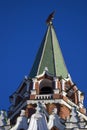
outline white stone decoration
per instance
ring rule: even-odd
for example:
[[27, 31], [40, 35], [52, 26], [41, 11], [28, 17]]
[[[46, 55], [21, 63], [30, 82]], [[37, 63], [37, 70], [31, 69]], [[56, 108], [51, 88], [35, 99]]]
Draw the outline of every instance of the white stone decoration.
[[55, 85], [55, 89], [58, 89], [58, 84], [57, 86], [59, 79], [55, 77], [54, 76]]
[[32, 115], [30, 121], [29, 125], [28, 130], [48, 130], [45, 116], [41, 111], [41, 109], [39, 105], [40, 104], [37, 104], [36, 113]]
[[7, 124], [6, 122], [6, 118], [5, 111], [1, 110], [0, 113], [0, 127], [1, 127]]
[[51, 130], [51, 128], [55, 126], [56, 127], [61, 130], [64, 130], [65, 128], [65, 126], [60, 122], [60, 118], [57, 114], [57, 108], [54, 108], [52, 113], [49, 117], [48, 125], [48, 129]]
[[67, 93], [65, 91], [65, 81], [66, 80], [62, 79], [62, 90], [61, 94], [64, 96], [66, 96]]
[[83, 104], [84, 96], [81, 100], [81, 92], [82, 91], [78, 90], [78, 94], [79, 106], [81, 108], [83, 108]]
[[79, 118], [79, 127], [81, 128], [85, 128], [86, 124], [86, 123], [82, 117], [81, 115]]
[[33, 80], [33, 90], [35, 90], [35, 84], [37, 80], [36, 78], [31, 79]]
[[28, 80], [28, 76], [26, 74], [24, 77], [25, 80]]
[[48, 71], [48, 67], [46, 67], [45, 66], [44, 71]]
[[37, 80], [36, 78], [31, 79], [33, 80], [33, 89], [31, 91], [31, 95], [36, 95], [35, 85]]
[[[37, 102], [37, 105], [35, 114], [33, 114], [27, 121], [27, 117], [25, 115], [25, 110], [21, 110], [21, 114], [20, 115], [17, 119], [16, 125], [15, 126], [11, 128], [10, 124], [9, 123], [5, 124], [2, 122], [4, 121], [0, 122], [0, 130], [22, 130], [20, 129], [27, 130], [50, 130], [54, 127], [58, 128], [60, 130], [87, 130], [87, 121], [81, 116], [83, 115], [79, 115], [77, 111], [76, 107], [72, 107], [72, 109], [71, 113], [69, 117], [68, 116], [66, 121], [60, 118], [57, 113], [57, 108], [54, 108], [51, 115], [49, 115], [46, 109], [46, 106], [44, 102]], [[6, 118], [5, 113], [4, 111], [1, 111], [2, 115], [2, 118], [0, 116], [0, 119], [2, 119], [4, 120]], [[1, 123], [3, 123], [2, 125], [1, 127]], [[48, 117], [48, 122], [47, 120]], [[8, 119], [7, 121], [9, 121]]]
[[25, 115], [25, 110], [21, 110], [21, 114], [20, 115], [17, 119], [16, 125], [9, 130], [18, 130], [22, 129], [27, 130], [28, 126], [27, 121], [27, 117]]
[[68, 79], [65, 80], [69, 81], [70, 80], [73, 85], [73, 82], [70, 74], [68, 72]]
[[72, 110], [70, 116], [70, 120], [68, 121], [75, 123], [73, 122], [77, 123], [79, 121], [78, 114], [76, 108], [77, 107], [72, 107]]
[[87, 125], [84, 127], [87, 128]]
[[86, 128], [87, 128], [86, 126], [87, 122], [81, 115], [79, 116], [77, 112], [76, 107], [72, 107], [72, 113], [71, 111], [70, 117], [68, 117], [65, 124], [66, 124], [66, 130], [69, 130], [67, 129], [72, 130], [87, 130]]
[[66, 125], [66, 128], [79, 128], [78, 122], [79, 122], [78, 114], [75, 107], [72, 107], [72, 110], [69, 118], [68, 116], [68, 120], [67, 118], [65, 125]]
[[59, 94], [59, 89], [54, 89], [53, 92], [54, 90], [54, 94]]
[[53, 90], [54, 92], [54, 94], [59, 94], [58, 83], [59, 79], [56, 77], [54, 77], [55, 85], [55, 89]]
[[45, 116], [49, 118], [49, 115], [47, 111], [46, 110], [46, 106], [44, 102], [40, 103], [41, 102], [38, 102], [41, 109], [41, 112], [45, 114]]

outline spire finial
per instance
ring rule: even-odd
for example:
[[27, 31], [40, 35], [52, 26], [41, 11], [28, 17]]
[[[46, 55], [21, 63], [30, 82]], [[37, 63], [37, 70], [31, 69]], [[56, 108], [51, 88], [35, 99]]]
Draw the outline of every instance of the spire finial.
[[53, 11], [48, 17], [46, 21], [47, 24], [52, 24], [52, 21], [54, 18], [55, 11]]

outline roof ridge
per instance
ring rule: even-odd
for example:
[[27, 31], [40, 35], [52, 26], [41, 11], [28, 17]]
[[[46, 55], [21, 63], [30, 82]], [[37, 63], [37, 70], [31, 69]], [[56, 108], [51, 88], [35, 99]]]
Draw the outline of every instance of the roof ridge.
[[[54, 34], [56, 42], [55, 40], [56, 43], [57, 41], [57, 45], [58, 49], [57, 54], [59, 51], [60, 55], [60, 59], [61, 58], [63, 59], [61, 61], [64, 63], [61, 65], [64, 65], [65, 70], [67, 73], [68, 75], [68, 72], [64, 59], [60, 45], [58, 40], [57, 37], [54, 26], [53, 27], [53, 23], [51, 27], [51, 32], [55, 34], [55, 36]], [[55, 54], [54, 55], [55, 67], [56, 75], [59, 76], [61, 75], [57, 75], [57, 66], [56, 68], [57, 61], [55, 60], [57, 60], [56, 56], [58, 55]], [[54, 53], [56, 52], [55, 49], [55, 44], [54, 46], [55, 43], [54, 44], [54, 39], [53, 40], [53, 46], [54, 52], [53, 50]], [[53, 36], [53, 34], [51, 35]], [[53, 38], [54, 38], [54, 37], [51, 37]]]
[[52, 43], [53, 55], [54, 67], [54, 72], [55, 76], [56, 74], [55, 61], [54, 50], [53, 43], [52, 30], [52, 26], [54, 25], [50, 24], [51, 36]]
[[46, 45], [46, 44], [48, 33], [49, 30], [47, 30], [46, 35], [46, 39], [45, 40], [43, 49], [40, 62], [38, 66], [37, 75], [39, 75], [39, 71], [42, 60], [44, 52]]

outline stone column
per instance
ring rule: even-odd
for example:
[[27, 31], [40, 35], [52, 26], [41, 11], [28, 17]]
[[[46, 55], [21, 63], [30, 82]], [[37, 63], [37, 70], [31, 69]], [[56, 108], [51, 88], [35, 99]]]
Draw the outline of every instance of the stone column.
[[33, 81], [33, 90], [35, 90], [35, 86], [37, 79], [34, 78]]
[[35, 77], [33, 80], [32, 78], [33, 84], [33, 89], [31, 91], [32, 96], [33, 95], [37, 94], [36, 93], [35, 85], [37, 80]]
[[55, 84], [55, 89], [58, 89], [58, 83], [59, 79], [58, 78], [54, 78]]
[[65, 91], [65, 81], [66, 80], [62, 79], [62, 95], [65, 96], [66, 96], [67, 93]]
[[54, 92], [55, 94], [59, 94], [58, 83], [59, 79], [55, 77], [54, 76], [55, 87]]
[[81, 91], [78, 90], [78, 97], [79, 107], [82, 108], [83, 106], [83, 99], [81, 99]]

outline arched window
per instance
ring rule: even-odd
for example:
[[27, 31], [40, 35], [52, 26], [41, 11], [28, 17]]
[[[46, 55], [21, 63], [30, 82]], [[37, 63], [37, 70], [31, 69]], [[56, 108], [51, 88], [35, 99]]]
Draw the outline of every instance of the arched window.
[[41, 88], [40, 93], [41, 94], [53, 94], [53, 89], [52, 88], [48, 86], [45, 86]]
[[43, 79], [40, 83], [40, 89], [39, 94], [53, 94], [53, 82], [51, 80], [47, 79]]

